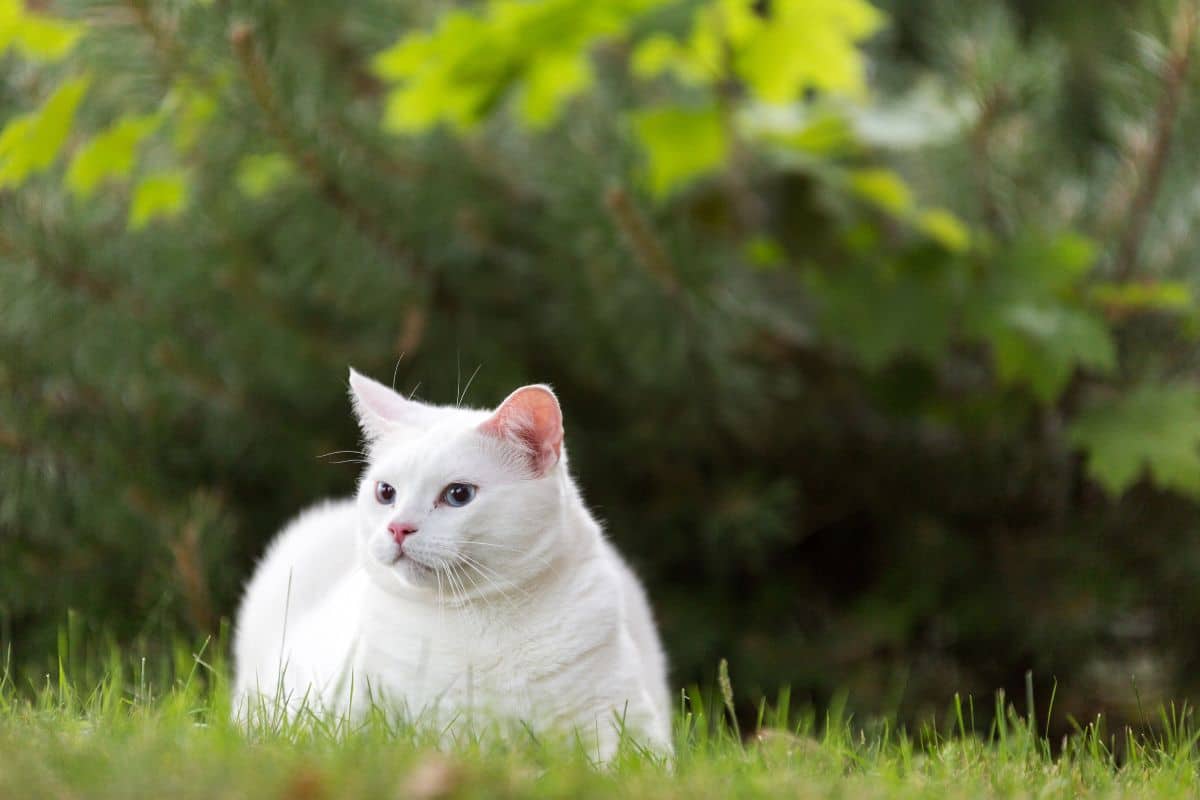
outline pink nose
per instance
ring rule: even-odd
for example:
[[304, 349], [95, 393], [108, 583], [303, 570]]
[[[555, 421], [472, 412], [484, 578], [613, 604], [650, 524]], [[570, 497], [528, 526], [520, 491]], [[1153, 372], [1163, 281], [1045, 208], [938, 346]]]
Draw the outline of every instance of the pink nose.
[[410, 523], [405, 523], [393, 521], [389, 524], [388, 529], [397, 545], [401, 545], [406, 537], [416, 533], [418, 530], [416, 526]]

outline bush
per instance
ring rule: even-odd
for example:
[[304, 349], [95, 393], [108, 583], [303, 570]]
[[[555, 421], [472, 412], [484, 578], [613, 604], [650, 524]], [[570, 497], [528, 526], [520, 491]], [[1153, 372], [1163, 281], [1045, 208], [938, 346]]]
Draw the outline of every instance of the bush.
[[357, 466], [336, 455], [356, 442], [343, 391], [347, 363], [435, 402], [494, 403], [519, 382], [552, 381], [565, 404], [573, 467], [613, 537], [650, 584], [679, 682], [701, 679], [725, 655], [751, 696], [788, 682], [819, 703], [843, 685], [861, 705], [916, 716], [953, 688], [980, 692], [1058, 676], [1064, 710], [1133, 715], [1136, 699], [1193, 689], [1200, 557], [1192, 522], [1200, 489], [1200, 390], [1196, 384], [1192, 156], [1181, 144], [1200, 126], [1189, 102], [1198, 15], [1191, 1], [1097, 10], [898, 0], [885, 12], [859, 0], [612, 0], [499, 0], [435, 14], [427, 4], [201, 2], [25, 5], [0, 3], [5, 125], [0, 135], [0, 487], [0, 610], [18, 660], [40, 670], [68, 607], [121, 639], [181, 627], [208, 632], [231, 610], [254, 557], [286, 518], [317, 497], [350, 491]]

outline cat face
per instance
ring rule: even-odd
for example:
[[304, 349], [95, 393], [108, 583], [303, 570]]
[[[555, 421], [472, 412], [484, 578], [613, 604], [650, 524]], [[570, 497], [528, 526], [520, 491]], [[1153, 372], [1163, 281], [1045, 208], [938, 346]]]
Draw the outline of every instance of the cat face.
[[369, 462], [358, 488], [360, 558], [369, 577], [388, 591], [425, 593], [444, 603], [455, 604], [494, 594], [507, 596], [550, 564], [564, 495], [561, 478], [562, 420], [557, 400], [546, 386], [530, 386], [517, 390], [494, 411], [432, 406], [406, 399], [385, 386], [351, 371], [351, 392], [357, 416], [369, 444]]

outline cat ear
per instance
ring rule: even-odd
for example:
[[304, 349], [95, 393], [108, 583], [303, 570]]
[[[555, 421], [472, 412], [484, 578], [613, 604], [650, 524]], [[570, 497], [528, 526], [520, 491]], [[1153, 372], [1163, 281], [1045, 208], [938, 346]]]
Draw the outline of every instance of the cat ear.
[[535, 475], [539, 477], [545, 474], [559, 461], [563, 439], [562, 415], [557, 399], [547, 385], [530, 385], [514, 391], [479, 428], [482, 433], [501, 439], [515, 445], [524, 452]]
[[386, 386], [357, 372], [351, 367], [349, 374], [350, 393], [355, 414], [365, 437], [369, 442], [374, 441], [386, 433], [401, 427], [422, 427], [428, 420], [429, 408], [422, 403], [410, 400]]

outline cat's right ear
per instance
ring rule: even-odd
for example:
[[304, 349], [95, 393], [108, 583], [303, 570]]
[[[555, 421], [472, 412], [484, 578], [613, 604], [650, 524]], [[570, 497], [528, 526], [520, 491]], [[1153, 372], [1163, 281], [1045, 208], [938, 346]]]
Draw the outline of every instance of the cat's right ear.
[[387, 386], [365, 376], [350, 368], [349, 375], [350, 393], [356, 417], [367, 441], [373, 442], [385, 434], [403, 428], [422, 428], [427, 421], [429, 408], [422, 403], [408, 399]]

